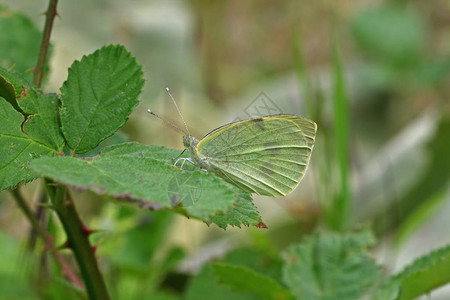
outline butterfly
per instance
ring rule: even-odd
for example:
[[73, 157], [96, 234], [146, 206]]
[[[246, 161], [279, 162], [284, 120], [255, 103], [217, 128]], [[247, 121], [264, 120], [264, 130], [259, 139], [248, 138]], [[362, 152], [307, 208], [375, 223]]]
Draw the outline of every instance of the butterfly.
[[[314, 145], [317, 128], [316, 123], [305, 118], [289, 114], [280, 114], [229, 123], [213, 130], [200, 140], [191, 135], [175, 101], [167, 89], [185, 125], [187, 132], [185, 132], [167, 120], [162, 119], [185, 133], [183, 139], [184, 151], [188, 150], [191, 158], [179, 158], [175, 164], [180, 160], [187, 161], [196, 165], [203, 169], [216, 175], [247, 192], [274, 197], [287, 195], [296, 188], [306, 172]], [[161, 119], [158, 115], [149, 110], [150, 113]]]

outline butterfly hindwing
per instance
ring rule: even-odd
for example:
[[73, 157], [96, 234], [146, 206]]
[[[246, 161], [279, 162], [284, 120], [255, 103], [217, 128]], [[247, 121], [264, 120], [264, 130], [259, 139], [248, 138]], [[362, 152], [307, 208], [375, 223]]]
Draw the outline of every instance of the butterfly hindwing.
[[255, 119], [228, 124], [216, 129], [203, 138], [198, 145], [196, 150], [199, 157], [208, 161], [213, 171], [220, 176], [245, 190], [262, 195], [275, 196], [286, 195], [295, 188], [305, 173], [313, 147], [316, 129], [315, 123], [306, 119], [292, 115], [274, 115]]

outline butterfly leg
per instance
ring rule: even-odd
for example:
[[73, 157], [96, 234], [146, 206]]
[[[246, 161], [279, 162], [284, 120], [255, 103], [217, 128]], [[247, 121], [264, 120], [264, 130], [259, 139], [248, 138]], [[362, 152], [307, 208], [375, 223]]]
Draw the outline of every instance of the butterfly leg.
[[183, 166], [186, 161], [187, 161], [192, 164], [194, 164], [193, 160], [191, 159], [193, 158], [179, 158], [175, 161], [174, 166], [176, 166], [178, 162], [178, 161], [182, 160], [182, 163], [180, 167], [178, 168], [182, 169]]

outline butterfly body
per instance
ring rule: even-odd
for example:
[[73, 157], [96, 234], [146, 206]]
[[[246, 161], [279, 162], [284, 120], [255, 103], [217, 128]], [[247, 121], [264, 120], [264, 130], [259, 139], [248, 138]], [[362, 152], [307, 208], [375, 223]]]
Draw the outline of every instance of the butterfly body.
[[226, 124], [210, 132], [203, 139], [199, 140], [189, 134], [183, 137], [183, 144], [190, 153], [191, 158], [187, 160], [202, 168], [219, 176], [246, 191], [261, 195], [274, 196], [284, 196], [291, 192], [302, 179], [308, 165], [314, 143], [317, 126], [313, 121], [293, 115], [281, 114]]

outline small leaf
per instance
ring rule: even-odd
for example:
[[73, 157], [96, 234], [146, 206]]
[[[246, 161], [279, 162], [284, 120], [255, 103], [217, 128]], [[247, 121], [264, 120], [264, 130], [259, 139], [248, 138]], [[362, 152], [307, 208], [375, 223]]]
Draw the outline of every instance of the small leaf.
[[249, 268], [246, 267], [220, 263], [212, 265], [212, 267], [215, 275], [219, 278], [219, 282], [229, 285], [233, 289], [252, 292], [258, 295], [263, 299], [271, 300], [286, 299], [286, 300], [295, 299], [293, 295], [276, 281], [271, 278], [256, 272]]
[[30, 166], [40, 175], [80, 188], [93, 190], [98, 193], [104, 194], [137, 202], [142, 207], [152, 209], [173, 208], [194, 217], [207, 221], [212, 216], [220, 212], [226, 211], [234, 204], [236, 197], [236, 192], [226, 183], [214, 175], [198, 170], [192, 171], [182, 170], [172, 165], [172, 158], [178, 154], [178, 150], [173, 150], [158, 146], [146, 146], [135, 143], [126, 143], [105, 148], [100, 155], [89, 160], [72, 157], [50, 157], [35, 159]]
[[137, 98], [141, 92], [144, 82], [141, 67], [126, 49], [122, 46], [106, 46], [85, 57], [79, 61], [75, 61], [70, 68], [68, 78], [61, 89], [61, 99], [62, 103], [61, 116], [62, 131], [70, 148], [77, 153], [84, 153], [94, 148], [102, 141], [113, 134], [117, 129], [124, 125], [133, 109], [139, 102]]
[[380, 300], [403, 300], [414, 299], [421, 295], [429, 293], [429, 292], [450, 282], [450, 274], [448, 271], [450, 268], [450, 246], [446, 246], [416, 260], [402, 271], [385, 282], [381, 288], [377, 292], [373, 299]]
[[285, 259], [286, 263], [283, 272], [283, 280], [298, 299], [304, 299], [313, 300], [317, 299], [338, 300], [347, 299], [345, 300], [359, 299], [368, 288], [373, 284], [379, 273], [379, 269], [371, 258], [368, 257], [363, 248], [365, 244], [369, 242], [367, 238], [367, 234], [359, 235], [340, 235], [331, 233], [325, 234], [317, 233], [310, 237], [304, 242], [288, 249], [285, 253]]
[[20, 182], [33, 180], [37, 177], [35, 173], [30, 172], [26, 167], [32, 158], [44, 155], [55, 155], [56, 153], [53, 149], [48, 146], [38, 142], [32, 139], [21, 131], [20, 125], [23, 120], [23, 115], [18, 112], [4, 99], [0, 96], [0, 158], [0, 190], [17, 186]]

